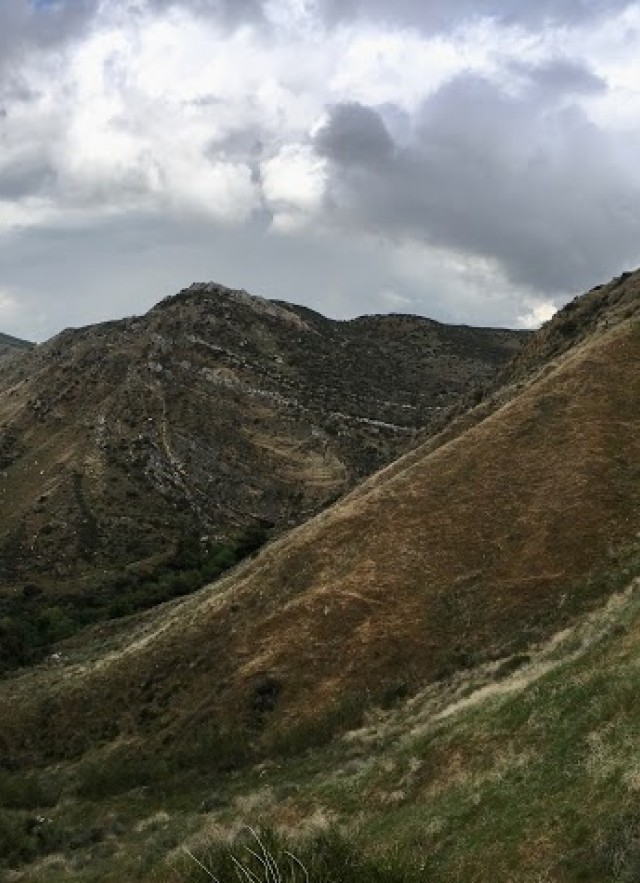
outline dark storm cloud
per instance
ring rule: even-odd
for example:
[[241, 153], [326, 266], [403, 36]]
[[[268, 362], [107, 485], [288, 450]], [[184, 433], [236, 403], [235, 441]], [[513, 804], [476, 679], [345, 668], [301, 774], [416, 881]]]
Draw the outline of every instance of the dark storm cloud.
[[503, 23], [536, 26], [546, 22], [575, 24], [604, 15], [611, 15], [633, 5], [633, 0], [538, 0], [534, 3], [521, 0], [395, 0], [394, 4], [385, 0], [319, 0], [318, 6], [327, 21], [331, 23], [358, 18], [365, 18], [392, 24], [404, 24], [428, 30], [446, 29], [465, 20], [483, 17], [491, 17]]
[[339, 104], [331, 108], [328, 122], [317, 134], [315, 140], [316, 151], [321, 155], [345, 166], [356, 164], [378, 164], [391, 158], [394, 148], [393, 142], [380, 116], [373, 110], [356, 102]]
[[50, 166], [42, 162], [23, 159], [10, 164], [0, 169], [0, 200], [16, 200], [28, 195], [33, 195], [49, 188], [55, 180], [55, 172]]
[[97, 7], [97, 0], [59, 0], [59, 2], [33, 2], [33, 0], [0, 0], [0, 66], [30, 47], [46, 47], [61, 43], [79, 34], [91, 19]]
[[573, 96], [594, 94], [606, 91], [607, 87], [604, 81], [583, 65], [568, 59], [556, 59], [541, 65], [533, 66], [520, 63], [513, 63], [510, 67], [512, 72], [525, 78], [544, 95], [540, 96], [552, 101], [558, 96]]
[[185, 8], [197, 14], [220, 21], [232, 26], [248, 21], [258, 22], [263, 20], [263, 0], [150, 0], [149, 7], [154, 10], [161, 10], [169, 7], [180, 8]]
[[[640, 251], [640, 219], [635, 211], [640, 193], [617, 162], [606, 135], [596, 128], [575, 105], [563, 105], [557, 92], [555, 105], [540, 93], [539, 82], [564, 81], [567, 92], [591, 82], [589, 73], [565, 67], [557, 70], [531, 71], [529, 87], [516, 97], [505, 94], [495, 84], [475, 76], [462, 76], [447, 85], [424, 104], [416, 124], [415, 135], [409, 145], [397, 146], [384, 168], [371, 169], [366, 149], [361, 150], [360, 161], [354, 146], [360, 142], [353, 134], [348, 141], [352, 150], [331, 155], [333, 174], [326, 210], [335, 212], [336, 220], [399, 238], [408, 236], [436, 245], [497, 259], [514, 282], [550, 292], [575, 289], [637, 258]], [[332, 133], [335, 119], [341, 120], [347, 111], [335, 107], [325, 131]], [[361, 109], [350, 116], [351, 129], [366, 118]], [[371, 117], [377, 113], [370, 107], [362, 131], [376, 128]]]

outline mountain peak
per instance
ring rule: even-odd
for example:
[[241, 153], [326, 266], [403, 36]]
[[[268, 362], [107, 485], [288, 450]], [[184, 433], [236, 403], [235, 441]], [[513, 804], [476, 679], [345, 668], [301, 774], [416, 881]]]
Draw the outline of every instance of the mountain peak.
[[270, 316], [277, 319], [291, 322], [299, 326], [303, 324], [297, 313], [290, 309], [286, 303], [273, 301], [250, 293], [243, 289], [234, 289], [215, 282], [196, 282], [176, 294], [165, 297], [151, 312], [161, 311], [177, 307], [190, 306], [199, 309], [208, 309], [214, 312], [222, 310], [226, 307], [234, 308], [239, 307], [248, 309], [260, 316]]

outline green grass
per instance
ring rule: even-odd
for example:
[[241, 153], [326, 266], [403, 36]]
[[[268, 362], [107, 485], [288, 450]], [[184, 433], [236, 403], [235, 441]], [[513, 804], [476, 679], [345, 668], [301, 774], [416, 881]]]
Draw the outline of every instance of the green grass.
[[[287, 850], [301, 860], [314, 883], [357, 881], [451, 883], [508, 883], [633, 881], [640, 876], [640, 597], [637, 591], [599, 611], [547, 651], [530, 647], [531, 663], [553, 666], [509, 693], [509, 677], [527, 678], [528, 661], [510, 675], [496, 679], [494, 693], [439, 720], [433, 713], [488, 682], [486, 673], [469, 671], [411, 703], [399, 702], [373, 716], [348, 703], [339, 713], [363, 728], [345, 737], [319, 738], [312, 748], [297, 737], [259, 765], [219, 762], [238, 748], [215, 733], [194, 734], [174, 756], [132, 757], [123, 749], [108, 761], [101, 755], [28, 777], [6, 771], [0, 778], [0, 853], [5, 866], [20, 866], [60, 852], [66, 867], [29, 865], [28, 879], [44, 883], [133, 880], [179, 883], [211, 879], [197, 861], [224, 883], [237, 868], [230, 858], [255, 861], [246, 850], [247, 839], [229, 840], [224, 834], [242, 825], [269, 826], [262, 838], [277, 861], [284, 883], [304, 883], [300, 865], [289, 866]], [[304, 836], [304, 819], [323, 818], [319, 833]], [[37, 816], [52, 819], [45, 831], [32, 823]]]
[[380, 854], [357, 845], [334, 828], [294, 842], [270, 829], [245, 829], [230, 844], [217, 840], [195, 852], [185, 850], [182, 859], [175, 863], [166, 880], [178, 883], [204, 883], [212, 879], [224, 883], [243, 879], [249, 883], [412, 883], [422, 879], [420, 869], [390, 853]]

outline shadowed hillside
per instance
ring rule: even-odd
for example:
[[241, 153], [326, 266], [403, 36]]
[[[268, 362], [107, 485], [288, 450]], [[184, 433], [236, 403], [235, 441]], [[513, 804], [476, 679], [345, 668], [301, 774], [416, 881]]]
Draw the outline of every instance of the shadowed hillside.
[[33, 344], [27, 341], [4, 334], [0, 333], [0, 368], [6, 365], [12, 357], [32, 348]]

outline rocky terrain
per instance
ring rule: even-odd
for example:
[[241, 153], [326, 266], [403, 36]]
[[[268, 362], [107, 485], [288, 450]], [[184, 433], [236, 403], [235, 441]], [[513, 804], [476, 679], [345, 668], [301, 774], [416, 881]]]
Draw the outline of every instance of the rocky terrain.
[[[387, 847], [421, 862], [417, 879], [448, 881], [620, 880], [637, 878], [637, 703], [640, 618], [637, 589], [640, 563], [640, 272], [627, 275], [578, 299], [529, 340], [503, 376], [503, 386], [445, 428], [204, 590], [120, 623], [98, 626], [63, 644], [46, 662], [0, 683], [0, 736], [9, 789], [28, 779], [34, 792], [4, 823], [13, 825], [51, 789], [49, 816], [71, 837], [78, 817], [98, 819], [110, 868], [98, 875], [99, 851], [89, 843], [65, 851], [62, 861], [64, 879], [88, 879], [85, 862], [92, 856], [91, 879], [115, 879], [127, 856], [140, 855], [142, 836], [114, 831], [113, 818], [137, 818], [152, 847], [145, 864], [134, 865], [141, 880], [167, 868], [167, 880], [202, 879], [181, 874], [166, 842], [205, 843], [210, 834], [265, 821], [299, 831], [312, 819], [335, 819], [375, 852]], [[151, 821], [162, 811], [161, 835]], [[56, 875], [39, 866], [44, 881]]]
[[11, 358], [0, 373], [0, 498], [4, 513], [0, 530], [0, 593], [4, 598], [4, 662], [28, 660], [28, 645], [47, 643], [94, 618], [125, 613], [199, 586], [273, 533], [306, 519], [412, 445], [418, 431], [437, 419], [466, 391], [491, 382], [499, 368], [519, 350], [527, 335], [521, 332], [448, 326], [411, 316], [370, 316], [348, 322], [331, 321], [305, 308], [268, 301], [216, 285], [199, 284], [161, 302], [145, 316], [64, 332], [48, 342]]
[[0, 368], [13, 357], [30, 349], [34, 346], [31, 343], [8, 335], [0, 333]]

